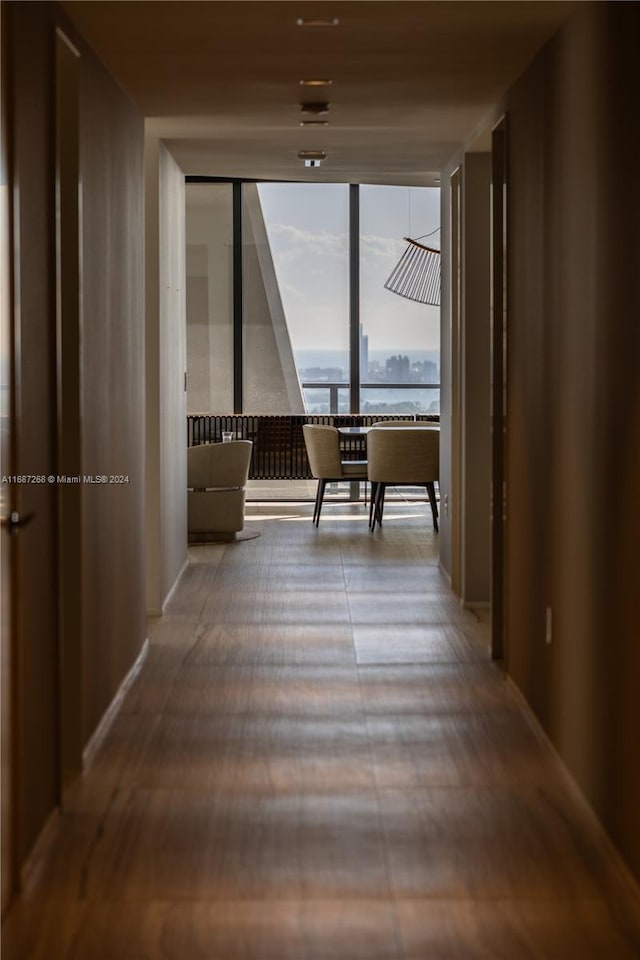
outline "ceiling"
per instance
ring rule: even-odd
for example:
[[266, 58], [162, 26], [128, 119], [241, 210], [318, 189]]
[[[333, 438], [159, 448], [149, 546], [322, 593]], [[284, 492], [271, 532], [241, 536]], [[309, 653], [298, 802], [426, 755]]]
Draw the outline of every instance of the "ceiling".
[[[186, 174], [274, 179], [298, 179], [399, 184], [432, 184], [452, 156], [472, 142], [488, 123], [502, 94], [577, 6], [576, 0], [470, 0], [320, 0], [85, 0], [61, 0], [68, 16], [148, 119], [148, 129], [167, 140], [172, 153]], [[330, 101], [327, 126], [301, 127], [301, 101]], [[324, 150], [328, 156], [319, 169], [306, 169], [297, 157], [298, 150]], [[297, 18], [338, 18], [338, 26], [298, 26]], [[300, 79], [332, 79], [329, 87], [302, 88]]]

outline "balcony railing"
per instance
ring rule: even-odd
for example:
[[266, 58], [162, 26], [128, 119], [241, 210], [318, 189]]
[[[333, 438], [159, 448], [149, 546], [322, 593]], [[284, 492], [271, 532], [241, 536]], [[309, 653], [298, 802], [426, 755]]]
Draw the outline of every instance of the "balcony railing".
[[[188, 446], [221, 441], [223, 431], [230, 431], [239, 439], [252, 439], [253, 445], [249, 476], [251, 480], [299, 480], [312, 478], [307, 457], [302, 427], [306, 423], [315, 423], [339, 426], [369, 426], [382, 420], [408, 419], [406, 415], [374, 415], [283, 415], [279, 416], [257, 415], [231, 415], [190, 414], [187, 418], [187, 440]], [[363, 457], [362, 437], [344, 438], [342, 453], [343, 459], [359, 459]], [[416, 422], [439, 422], [439, 415], [416, 415]]]
[[[345, 381], [302, 381], [301, 386], [304, 391], [317, 391], [324, 390], [329, 392], [329, 408], [327, 412], [331, 415], [339, 414], [346, 411], [340, 411], [340, 390], [345, 391], [345, 406], [349, 403], [348, 395], [349, 383]], [[360, 382], [361, 399], [363, 404], [367, 404], [366, 391], [384, 392], [397, 390], [408, 391], [424, 391], [431, 390], [439, 393], [440, 383], [402, 382], [391, 382], [384, 381], [380, 382]]]

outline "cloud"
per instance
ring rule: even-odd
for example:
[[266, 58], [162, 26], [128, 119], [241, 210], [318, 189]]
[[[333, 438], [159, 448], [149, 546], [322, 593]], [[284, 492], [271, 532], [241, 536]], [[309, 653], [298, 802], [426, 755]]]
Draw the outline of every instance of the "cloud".
[[348, 239], [346, 234], [337, 234], [326, 231], [311, 232], [288, 224], [275, 223], [268, 226], [267, 230], [274, 255], [278, 251], [280, 255], [282, 251], [303, 255], [313, 254], [317, 256], [336, 257], [346, 257], [348, 250]]
[[[348, 235], [324, 230], [316, 232], [281, 223], [271, 223], [267, 229], [279, 287], [294, 348], [299, 349], [322, 345], [335, 346], [348, 334]], [[407, 350], [410, 343], [417, 349], [429, 349], [437, 346], [439, 331], [439, 310], [404, 300], [384, 289], [384, 283], [406, 249], [404, 239], [372, 234], [361, 234], [361, 317], [365, 330], [370, 336], [370, 349], [387, 349], [387, 344]]]
[[360, 241], [361, 257], [363, 261], [369, 258], [377, 258], [381, 257], [394, 259], [400, 257], [405, 248], [406, 244], [404, 240], [400, 238], [393, 238], [370, 234], [361, 234]]

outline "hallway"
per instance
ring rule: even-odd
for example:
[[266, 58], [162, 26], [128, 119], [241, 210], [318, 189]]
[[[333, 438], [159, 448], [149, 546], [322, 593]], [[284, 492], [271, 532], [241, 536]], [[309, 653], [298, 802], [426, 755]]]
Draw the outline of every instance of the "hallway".
[[149, 651], [87, 773], [69, 791], [66, 811], [55, 823], [6, 926], [4, 959], [95, 960], [456, 960], [579, 960], [625, 960], [640, 956], [640, 929], [633, 927], [633, 906], [606, 846], [570, 790], [552, 754], [529, 722], [514, 691], [488, 656], [488, 626], [456, 603], [437, 564], [437, 540], [423, 505], [387, 506], [383, 530], [370, 536], [363, 507], [326, 505], [318, 531], [311, 526], [311, 505], [263, 505], [250, 507], [247, 527], [261, 536], [236, 543], [198, 546], [164, 617], [151, 624]]

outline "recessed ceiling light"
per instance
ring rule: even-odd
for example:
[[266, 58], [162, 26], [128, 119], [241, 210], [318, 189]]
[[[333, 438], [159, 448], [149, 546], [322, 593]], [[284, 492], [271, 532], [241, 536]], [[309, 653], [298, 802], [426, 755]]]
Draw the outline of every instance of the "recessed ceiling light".
[[299, 159], [303, 161], [306, 167], [319, 167], [322, 162], [326, 159], [326, 152], [322, 150], [300, 150], [297, 155]]
[[302, 127], [310, 126], [317, 127], [325, 127], [329, 126], [329, 121], [325, 120], [301, 120], [298, 124]]
[[328, 112], [330, 108], [330, 103], [324, 102], [309, 101], [300, 103], [301, 111], [306, 114], [317, 115], [323, 114]]
[[339, 19], [336, 17], [301, 17], [296, 20], [297, 26], [306, 27], [336, 27], [339, 23]]
[[314, 87], [318, 87], [331, 85], [333, 83], [332, 79], [301, 79], [298, 84], [302, 86]]

